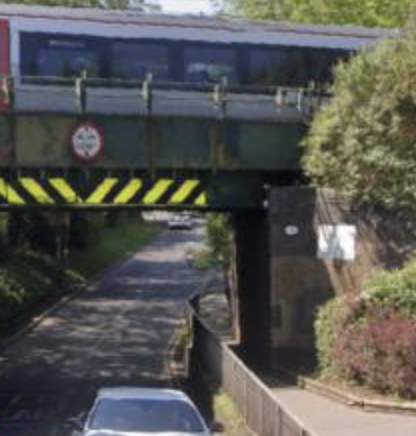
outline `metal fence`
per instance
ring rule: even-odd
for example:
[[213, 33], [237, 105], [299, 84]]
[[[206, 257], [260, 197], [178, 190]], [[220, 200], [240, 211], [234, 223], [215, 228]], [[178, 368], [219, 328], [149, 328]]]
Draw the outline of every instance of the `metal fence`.
[[193, 344], [191, 350], [191, 361], [198, 366], [198, 370], [202, 371], [222, 387], [231, 398], [250, 429], [259, 436], [316, 436], [297, 419], [289, 414], [281, 405], [273, 393], [244, 363], [235, 353], [230, 346], [222, 342], [199, 317], [196, 310], [198, 301], [193, 300], [189, 307], [193, 336]]

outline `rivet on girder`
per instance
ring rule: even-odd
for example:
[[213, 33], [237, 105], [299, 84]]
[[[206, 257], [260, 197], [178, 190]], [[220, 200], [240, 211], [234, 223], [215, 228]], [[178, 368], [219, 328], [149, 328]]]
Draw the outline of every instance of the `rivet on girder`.
[[226, 114], [227, 99], [228, 89], [227, 91], [228, 85], [228, 81], [226, 77], [223, 77], [220, 82], [214, 85], [213, 94], [213, 100], [216, 107], [216, 108], [220, 110], [220, 114], [221, 118], [224, 118]]
[[278, 87], [276, 91], [275, 99], [275, 103], [279, 112], [280, 112], [283, 107], [287, 104], [287, 91], [280, 87]]
[[75, 83], [75, 93], [78, 100], [78, 104], [80, 108], [82, 113], [86, 113], [86, 89], [87, 71], [83, 70], [80, 77], [76, 78]]
[[303, 112], [302, 111], [304, 107], [305, 98], [304, 91], [303, 89], [299, 89], [297, 95], [297, 102], [296, 107], [299, 112]]
[[147, 114], [150, 114], [152, 111], [152, 89], [153, 77], [151, 73], [147, 74], [146, 78], [143, 82], [142, 87], [142, 92], [141, 92]]

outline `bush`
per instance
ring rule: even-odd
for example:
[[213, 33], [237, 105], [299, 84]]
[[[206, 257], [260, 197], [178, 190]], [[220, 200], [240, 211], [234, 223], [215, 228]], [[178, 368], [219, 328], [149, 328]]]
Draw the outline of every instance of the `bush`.
[[365, 292], [362, 297], [369, 309], [376, 306], [380, 310], [390, 311], [393, 310], [403, 313], [409, 317], [416, 319], [416, 261], [414, 260], [401, 269], [390, 271], [378, 271], [371, 275], [364, 285]]
[[337, 346], [337, 343], [344, 334], [347, 327], [355, 325], [364, 317], [365, 305], [361, 299], [340, 298], [336, 298], [331, 300], [319, 310], [315, 324], [316, 341], [319, 365], [322, 373], [333, 372], [334, 368], [334, 353]]
[[214, 265], [222, 266], [227, 270], [231, 261], [231, 237], [232, 233], [227, 215], [221, 214], [213, 214], [208, 215], [206, 227], [206, 233], [204, 242], [207, 250], [206, 253], [207, 261]]
[[333, 357], [338, 373], [345, 378], [359, 382], [382, 392], [398, 395], [408, 398], [416, 398], [416, 323], [404, 315], [393, 311], [387, 315], [384, 310], [382, 313], [374, 313], [366, 317], [362, 322], [344, 327], [344, 331], [335, 342]]
[[23, 314], [34, 305], [46, 298], [64, 292], [68, 287], [82, 282], [82, 278], [71, 271], [66, 269], [62, 264], [50, 257], [44, 254], [28, 251], [23, 251], [15, 254], [0, 265], [0, 334], [6, 332], [15, 318]]
[[4, 330], [7, 326], [10, 319], [16, 316], [25, 302], [25, 290], [22, 285], [15, 280], [6, 270], [0, 268], [0, 329]]
[[327, 303], [320, 311], [315, 325], [318, 355], [321, 371], [325, 374], [331, 374], [344, 379], [368, 386], [384, 393], [396, 394], [408, 398], [416, 398], [416, 262], [412, 261], [403, 268], [392, 271], [377, 271], [366, 281], [362, 295], [358, 298], [337, 298]]
[[396, 39], [378, 44], [376, 48], [362, 51], [349, 62], [340, 65], [336, 70], [332, 101], [318, 113], [312, 124], [310, 133], [305, 141], [304, 165], [307, 173], [316, 185], [342, 190], [362, 203], [382, 205], [390, 209], [399, 208], [416, 209], [416, 179], [415, 175], [416, 159], [416, 120], [414, 114], [416, 110], [416, 55], [416, 30], [409, 30]]

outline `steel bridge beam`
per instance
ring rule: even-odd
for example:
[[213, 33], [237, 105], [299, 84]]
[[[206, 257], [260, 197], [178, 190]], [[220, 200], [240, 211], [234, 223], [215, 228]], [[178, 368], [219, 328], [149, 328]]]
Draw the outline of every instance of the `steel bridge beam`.
[[151, 175], [145, 172], [136, 171], [84, 170], [73, 170], [61, 169], [44, 171], [36, 169], [16, 169], [14, 170], [0, 170], [0, 208], [6, 209], [29, 208], [57, 209], [80, 208], [103, 208], [122, 207], [184, 209], [197, 209], [201, 210], [263, 208], [265, 196], [265, 187], [261, 179], [255, 176], [228, 174], [197, 173], [180, 175], [169, 173]]

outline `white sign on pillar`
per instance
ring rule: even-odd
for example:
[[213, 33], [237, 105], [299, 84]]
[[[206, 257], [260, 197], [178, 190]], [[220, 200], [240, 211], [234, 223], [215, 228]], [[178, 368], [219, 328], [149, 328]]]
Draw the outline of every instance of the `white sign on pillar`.
[[357, 241], [357, 227], [352, 225], [320, 225], [318, 229], [318, 251], [317, 255], [319, 259], [326, 260], [333, 260], [352, 261], [356, 259]]

